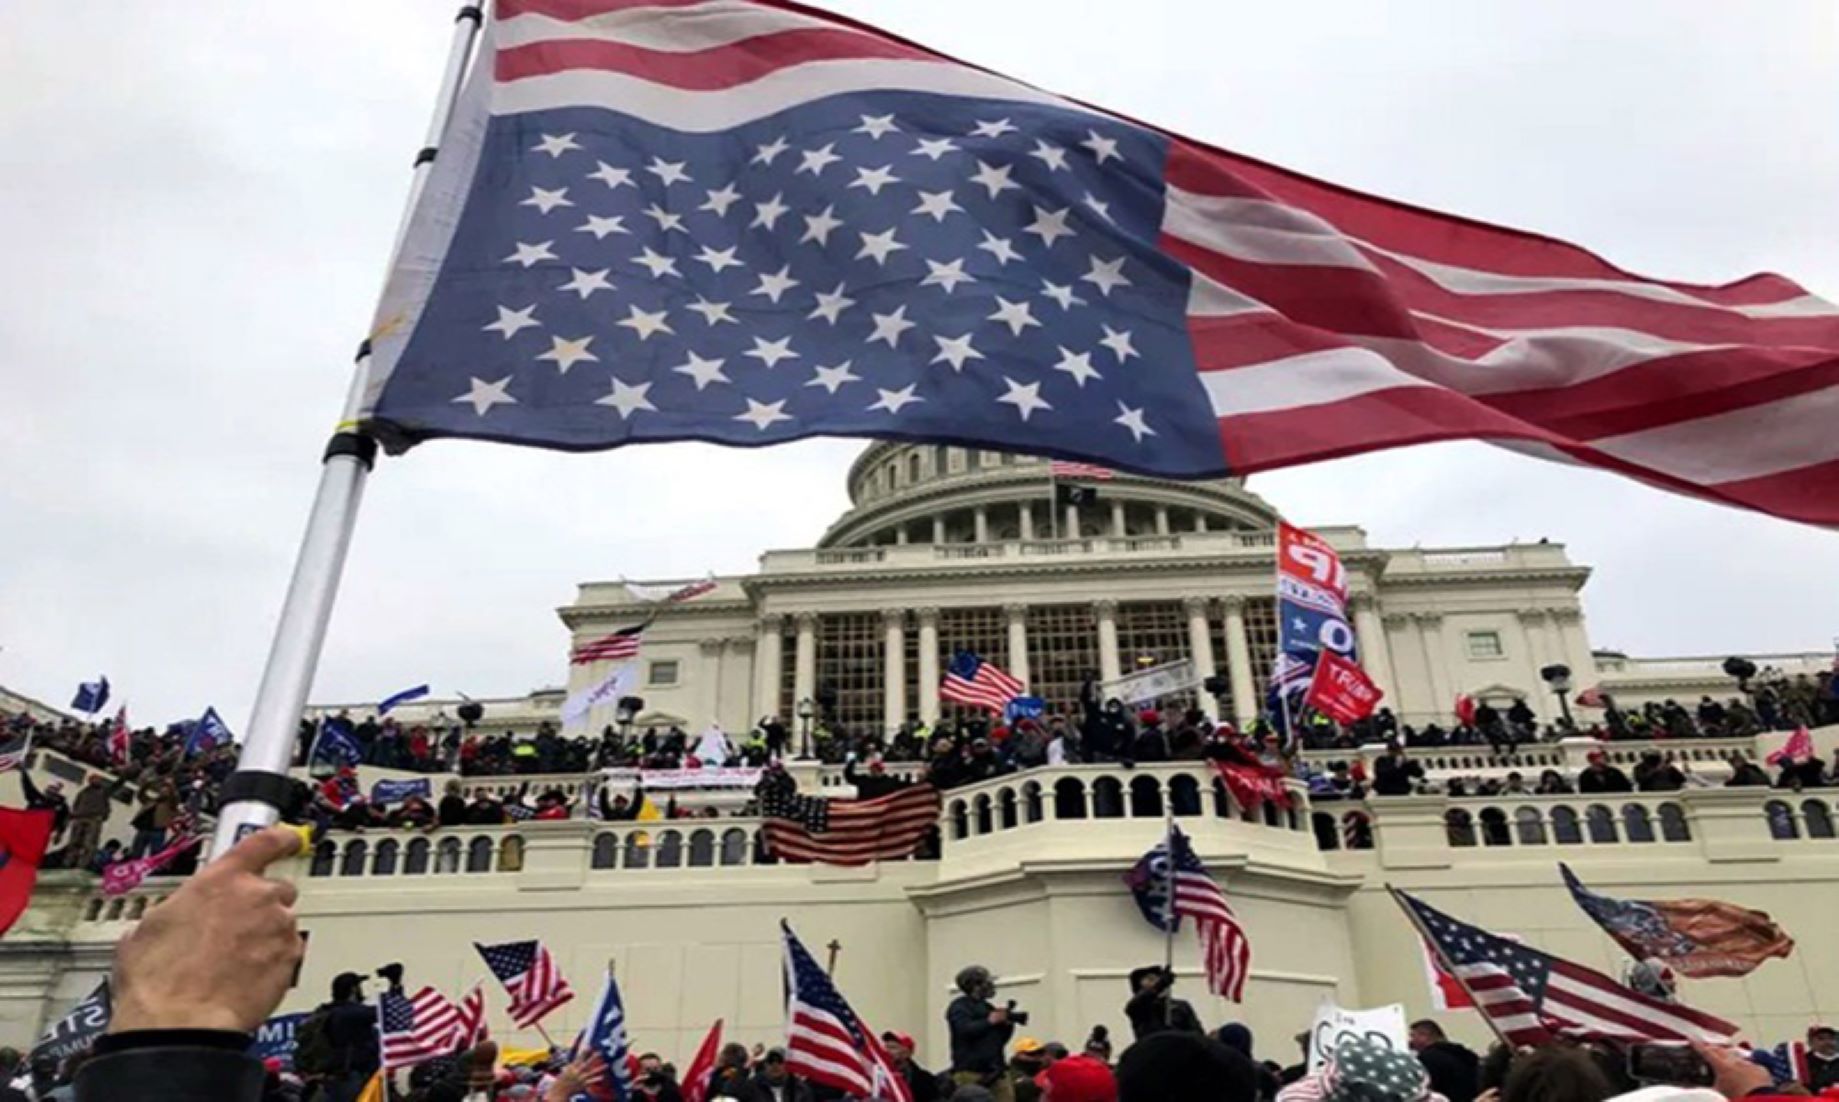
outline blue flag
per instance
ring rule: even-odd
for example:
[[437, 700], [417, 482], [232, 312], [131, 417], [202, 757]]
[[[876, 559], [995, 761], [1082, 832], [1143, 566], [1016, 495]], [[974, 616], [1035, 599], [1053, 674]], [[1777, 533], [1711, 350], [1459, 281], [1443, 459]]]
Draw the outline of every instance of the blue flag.
[[[607, 1076], [603, 1085], [609, 1089], [614, 1102], [628, 1102], [632, 1097], [632, 1084], [628, 1061], [629, 1047], [622, 999], [614, 976], [609, 972], [604, 988], [577, 1046], [584, 1045], [600, 1054], [606, 1066]], [[592, 1097], [588, 1095], [576, 1095], [577, 1102]]]
[[1020, 696], [1012, 699], [1004, 708], [1005, 723], [1013, 724], [1022, 719], [1037, 719], [1045, 713], [1046, 706], [1043, 698], [1036, 696]]
[[1144, 854], [1123, 876], [1145, 920], [1161, 932], [1172, 933], [1179, 929], [1180, 917], [1174, 910], [1172, 885], [1173, 861], [1169, 837], [1165, 838]]
[[336, 717], [328, 717], [322, 720], [319, 736], [315, 743], [313, 757], [317, 760], [330, 760], [342, 764], [355, 766], [361, 761], [363, 754], [349, 720]]
[[431, 688], [426, 684], [400, 691], [384, 699], [378, 706], [378, 715], [385, 715], [394, 708], [402, 704], [427, 696]]
[[373, 786], [369, 802], [378, 805], [383, 805], [415, 798], [429, 799], [431, 795], [431, 780], [427, 778], [410, 780], [379, 780]]
[[208, 707], [203, 716], [192, 724], [187, 734], [184, 753], [187, 757], [226, 745], [233, 741], [233, 735], [213, 707]]
[[110, 694], [110, 686], [106, 676], [102, 676], [97, 681], [80, 683], [79, 688], [71, 704], [73, 710], [91, 714], [98, 712], [107, 704]]

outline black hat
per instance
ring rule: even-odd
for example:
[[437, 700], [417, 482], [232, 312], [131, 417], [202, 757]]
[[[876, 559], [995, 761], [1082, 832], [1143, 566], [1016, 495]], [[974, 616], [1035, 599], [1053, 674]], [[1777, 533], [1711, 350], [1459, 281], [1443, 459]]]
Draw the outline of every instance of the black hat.
[[1150, 965], [1133, 969], [1129, 975], [1129, 981], [1130, 989], [1134, 992], [1140, 989], [1143, 979], [1150, 976], [1156, 976], [1172, 983], [1174, 977], [1161, 965]]
[[333, 1000], [342, 1001], [349, 998], [354, 994], [359, 998], [363, 996], [362, 986], [365, 979], [363, 975], [352, 972], [343, 972], [334, 977], [331, 987]]

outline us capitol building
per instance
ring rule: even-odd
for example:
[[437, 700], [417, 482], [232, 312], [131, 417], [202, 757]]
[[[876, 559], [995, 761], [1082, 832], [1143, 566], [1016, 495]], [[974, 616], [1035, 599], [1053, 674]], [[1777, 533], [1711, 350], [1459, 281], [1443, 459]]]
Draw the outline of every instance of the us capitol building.
[[[1324, 998], [1352, 1007], [1401, 1002], [1413, 1017], [1431, 1012], [1423, 956], [1385, 885], [1411, 891], [1451, 915], [1615, 974], [1625, 959], [1564, 892], [1555, 865], [1566, 860], [1597, 891], [1639, 899], [1715, 897], [1771, 912], [1800, 941], [1796, 952], [1743, 978], [1684, 982], [1684, 999], [1739, 1022], [1759, 1045], [1799, 1037], [1811, 1021], [1839, 1017], [1839, 943], [1829, 936], [1839, 874], [1833, 796], [1719, 787], [1731, 750], [1762, 756], [1784, 736], [1604, 747], [1625, 770], [1649, 748], [1673, 754], [1706, 783], [1665, 795], [1448, 797], [1437, 795], [1313, 803], [1298, 785], [1291, 810], [1237, 807], [1205, 768], [1192, 764], [1052, 766], [948, 791], [938, 857], [848, 868], [760, 863], [743, 791], [680, 791], [681, 805], [721, 809], [721, 819], [604, 823], [587, 820], [335, 836], [292, 869], [310, 942], [302, 978], [282, 1010], [311, 1009], [336, 973], [402, 960], [410, 979], [457, 994], [485, 973], [470, 943], [541, 937], [579, 994], [545, 1023], [561, 1039], [581, 1027], [608, 962], [619, 971], [634, 1046], [683, 1063], [718, 1016], [734, 1041], [783, 1041], [781, 917], [816, 951], [837, 942], [836, 981], [871, 1026], [914, 1032], [929, 1068], [948, 1062], [943, 1014], [958, 967], [982, 962], [1033, 1020], [1023, 1033], [1077, 1044], [1097, 1022], [1127, 1043], [1127, 972], [1163, 958], [1163, 939], [1141, 918], [1119, 875], [1163, 834], [1166, 807], [1199, 808], [1178, 819], [1235, 906], [1254, 944], [1245, 1005], [1207, 996], [1191, 931], [1175, 941], [1179, 986], [1209, 1027], [1243, 1019], [1279, 1061]], [[1255, 713], [1274, 652], [1274, 509], [1235, 480], [1179, 483], [1119, 474], [1083, 505], [1056, 505], [1045, 461], [944, 447], [875, 443], [848, 470], [851, 506], [811, 549], [767, 551], [752, 575], [718, 578], [711, 593], [660, 609], [639, 657], [636, 724], [745, 731], [763, 715], [798, 716], [804, 701], [834, 700], [832, 722], [851, 733], [938, 719], [941, 666], [967, 648], [1024, 678], [1053, 707], [1067, 707], [1091, 670], [1104, 679], [1185, 659], [1228, 685], [1219, 698], [1190, 689], [1161, 702], [1244, 722]], [[1345, 558], [1363, 661], [1402, 720], [1445, 722], [1459, 693], [1502, 704], [1521, 696], [1544, 718], [1558, 707], [1539, 670], [1568, 665], [1575, 690], [1599, 685], [1626, 704], [1735, 694], [1716, 657], [1639, 659], [1592, 648], [1579, 599], [1590, 572], [1554, 543], [1422, 550], [1372, 548], [1358, 527], [1317, 529]], [[113, 942], [176, 884], [154, 879], [123, 898], [103, 899], [93, 878], [53, 871], [0, 949], [0, 1044], [25, 1045], [105, 974]], [[1433, 777], [1579, 769], [1597, 744], [1576, 739], [1526, 748], [1509, 764], [1471, 747], [1415, 752]], [[636, 623], [651, 611], [619, 582], [589, 582], [560, 614], [576, 645]], [[609, 670], [604, 664], [569, 667], [569, 685], [485, 703], [480, 731], [530, 731]], [[840, 770], [803, 760], [790, 766], [806, 791], [851, 795]], [[31, 766], [38, 781], [82, 776], [76, 764], [42, 751]], [[1831, 655], [1748, 655], [1792, 673], [1828, 665]], [[1453, 1035], [1480, 1045], [1487, 1033], [1474, 1013], [1443, 1014]], [[493, 1032], [512, 1046], [538, 1040], [514, 1029], [491, 991]], [[1341, 848], [1350, 815], [1372, 825], [1372, 848]], [[427, 700], [397, 713], [409, 723], [455, 706]], [[584, 793], [598, 777], [529, 778]], [[617, 720], [609, 706], [588, 717], [590, 730]], [[1310, 752], [1319, 765], [1367, 751]], [[1830, 759], [1839, 728], [1815, 734]], [[465, 782], [511, 789], [525, 777]], [[20, 803], [10, 775], [0, 798]]]

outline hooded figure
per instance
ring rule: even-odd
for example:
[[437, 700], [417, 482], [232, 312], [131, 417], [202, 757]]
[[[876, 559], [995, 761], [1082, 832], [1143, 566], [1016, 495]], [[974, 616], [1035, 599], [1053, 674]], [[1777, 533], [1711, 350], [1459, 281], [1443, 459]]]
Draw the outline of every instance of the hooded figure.
[[1164, 1031], [1205, 1033], [1190, 1003], [1172, 997], [1169, 993], [1175, 978], [1173, 973], [1160, 966], [1151, 965], [1134, 969], [1128, 978], [1132, 995], [1125, 1007], [1136, 1041]]

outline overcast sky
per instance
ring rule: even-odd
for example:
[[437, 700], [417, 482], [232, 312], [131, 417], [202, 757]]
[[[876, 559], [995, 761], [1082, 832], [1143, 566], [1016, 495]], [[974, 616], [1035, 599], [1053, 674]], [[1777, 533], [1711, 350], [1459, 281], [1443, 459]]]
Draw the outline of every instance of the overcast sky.
[[[138, 720], [167, 721], [214, 704], [241, 730], [356, 341], [365, 329], [445, 49], [452, 0], [319, 0], [310, 4], [62, 2], [0, 4], [0, 649], [0, 683], [63, 705], [77, 681], [106, 671]], [[1715, 282], [1770, 268], [1839, 297], [1839, 37], [1830, 0], [1744, 5], [1676, 0], [1224, 4], [1199, 0], [856, 0], [831, 6], [1025, 80], [1348, 185], [1575, 240], [1638, 272]], [[808, 546], [846, 504], [841, 476], [860, 443], [830, 440], [747, 453], [683, 444], [571, 457], [472, 443], [436, 444], [382, 464], [371, 485], [314, 698], [368, 700], [426, 680], [440, 693], [515, 694], [565, 677], [565, 632], [554, 614], [581, 580], [750, 570], [762, 549]], [[1362, 524], [1378, 545], [1464, 545], [1550, 537], [1597, 571], [1585, 595], [1592, 641], [1646, 655], [1825, 648], [1839, 631], [1839, 536], [1473, 445], [1442, 445], [1330, 463], [1255, 479], [1254, 487], [1302, 524]]]

